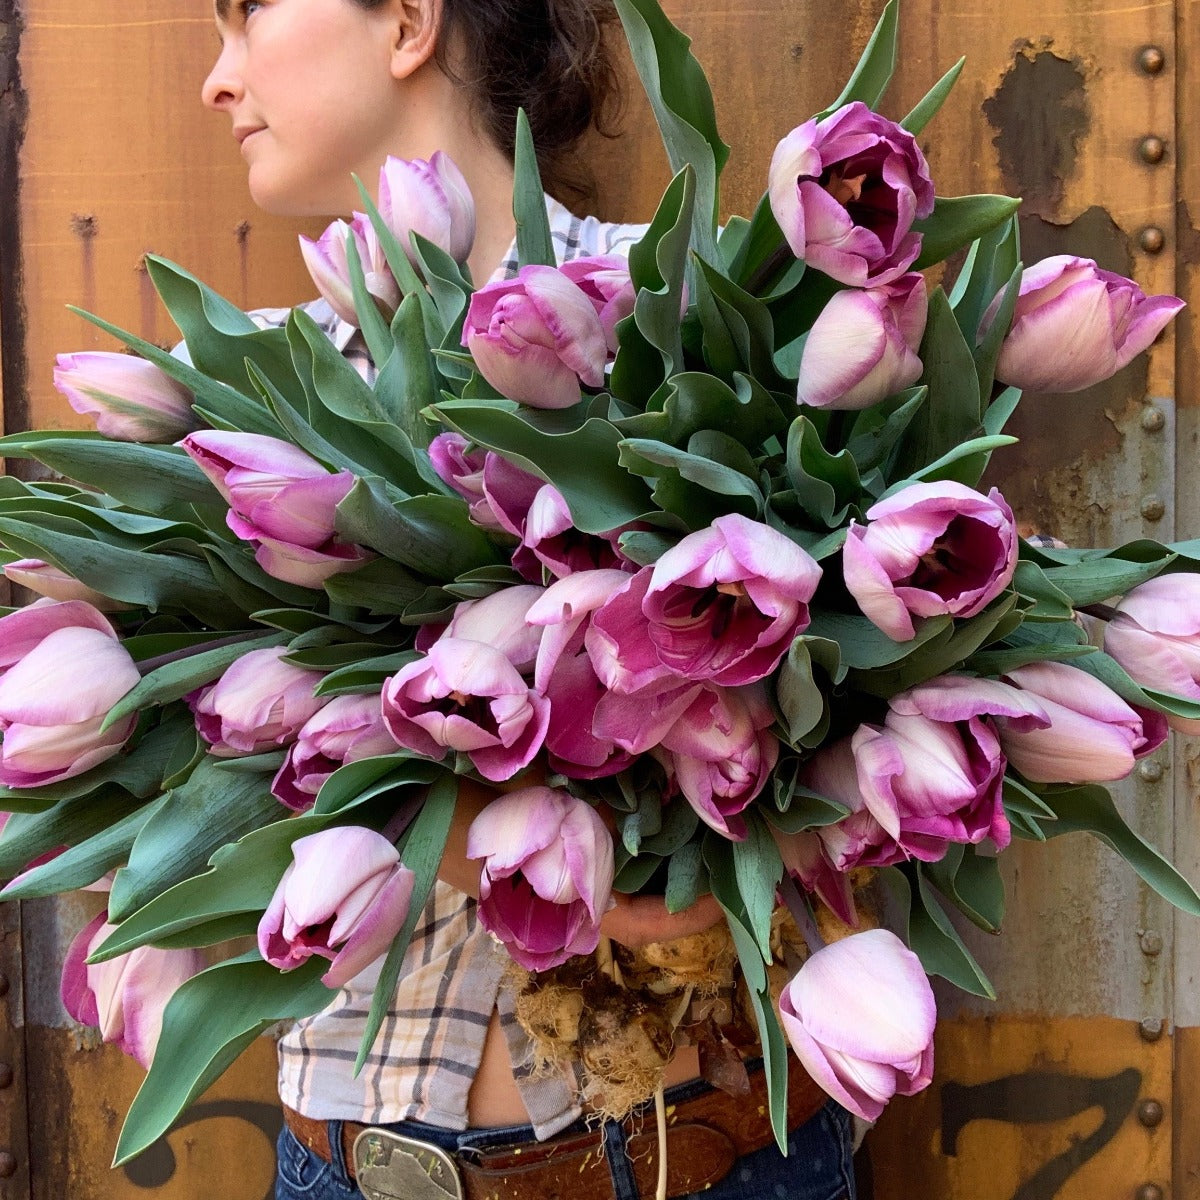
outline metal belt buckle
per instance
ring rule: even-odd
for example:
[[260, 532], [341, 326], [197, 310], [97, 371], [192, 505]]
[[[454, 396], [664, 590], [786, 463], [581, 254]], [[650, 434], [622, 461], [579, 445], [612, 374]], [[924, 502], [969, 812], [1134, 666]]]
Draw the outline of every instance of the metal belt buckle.
[[450, 1155], [439, 1147], [397, 1134], [383, 1128], [369, 1128], [358, 1134], [353, 1147], [356, 1182], [366, 1200], [464, 1200], [463, 1187], [456, 1164]]

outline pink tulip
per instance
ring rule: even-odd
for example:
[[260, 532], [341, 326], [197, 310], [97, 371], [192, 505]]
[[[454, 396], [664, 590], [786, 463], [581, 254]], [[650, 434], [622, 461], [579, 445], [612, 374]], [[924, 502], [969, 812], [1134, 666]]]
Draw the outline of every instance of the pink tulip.
[[171, 443], [197, 428], [200, 423], [192, 411], [192, 394], [150, 361], [131, 355], [107, 352], [82, 352], [57, 356], [53, 384], [76, 412], [93, 418], [99, 433], [113, 440], [147, 443]]
[[327, 701], [314, 696], [314, 689], [323, 677], [321, 672], [306, 670], [282, 661], [288, 650], [278, 647], [250, 651], [229, 667], [217, 682], [202, 689], [190, 701], [199, 733], [209, 745], [209, 753], [217, 757], [235, 757], [262, 753], [287, 745], [297, 737], [304, 726]]
[[777, 845], [786, 871], [805, 890], [814, 894], [845, 924], [858, 928], [859, 922], [849, 876], [836, 868], [818, 834], [809, 830], [787, 835], [772, 825], [768, 827]]
[[1038, 662], [1010, 671], [1004, 679], [1033, 696], [1046, 711], [1051, 721], [1047, 728], [1013, 729], [1002, 720], [999, 724], [1002, 746], [1011, 764], [1031, 781], [1077, 783], [1114, 781], [1125, 778], [1133, 769], [1136, 759], [1155, 751], [1165, 739], [1168, 727], [1161, 713], [1134, 709], [1103, 683], [1086, 672], [1064, 663]]
[[436, 151], [428, 161], [421, 159], [406, 160], [389, 156], [380, 172], [378, 203], [380, 214], [388, 227], [397, 237], [415, 266], [416, 258], [410, 243], [410, 232], [415, 232], [442, 249], [460, 264], [466, 262], [474, 243], [476, 227], [475, 206], [468, 184], [456, 164], [444, 152]]
[[84, 601], [39, 602], [0, 619], [0, 785], [15, 788], [36, 788], [78, 776], [118, 754], [136, 727], [136, 715], [131, 715], [102, 733], [100, 729], [113, 706], [140, 681], [139, 670], [104, 615]]
[[1018, 540], [1012, 511], [994, 487], [986, 497], [957, 482], [916, 483], [872, 506], [867, 512], [868, 525], [851, 522], [843, 554], [844, 582], [865, 615], [894, 641], [907, 641], [915, 636], [914, 619], [946, 614], [966, 618], [978, 613], [1008, 586], [1015, 570], [1018, 554]]
[[821, 568], [802, 548], [770, 527], [733, 513], [717, 518], [709, 528], [691, 534], [661, 556], [654, 567], [642, 570], [594, 616], [587, 645], [599, 678], [612, 690], [632, 692], [673, 677], [733, 686], [754, 682], [773, 672], [795, 637], [809, 625], [808, 604], [820, 578]]
[[583, 256], [563, 264], [560, 269], [564, 275], [580, 287], [593, 305], [601, 321], [610, 355], [615, 355], [618, 347], [616, 327], [619, 322], [634, 311], [636, 292], [631, 279], [627, 259], [619, 255]]
[[496, 782], [507, 780], [528, 764], [543, 745], [550, 714], [548, 701], [529, 687], [504, 654], [485, 643], [444, 636], [433, 645], [425, 657], [401, 669], [383, 688], [384, 721], [398, 745], [431, 758], [442, 759], [449, 750], [466, 753], [482, 776]]
[[467, 858], [482, 860], [478, 915], [482, 925], [503, 943], [513, 960], [528, 970], [541, 971], [562, 964], [572, 956], [592, 953], [598, 945], [600, 919], [610, 906], [614, 869], [612, 839], [598, 813], [586, 803], [563, 792], [534, 786], [494, 798], [469, 827], [467, 843]]
[[520, 674], [529, 674], [533, 670], [542, 638], [542, 628], [528, 619], [529, 611], [545, 593], [545, 589], [531, 585], [507, 586], [482, 599], [463, 602], [456, 606], [451, 620], [444, 631], [445, 636], [486, 643], [503, 654]]
[[288, 866], [258, 927], [258, 946], [263, 959], [283, 971], [293, 970], [316, 954], [331, 961], [321, 981], [329, 988], [340, 988], [386, 953], [407, 918], [414, 885], [414, 874], [400, 862], [398, 852], [387, 838], [371, 829], [340, 825], [298, 839], [292, 843], [293, 862]]
[[922, 235], [912, 231], [913, 222], [933, 213], [934, 191], [926, 161], [912, 134], [855, 101], [820, 121], [811, 120], [792, 131], [776, 147], [769, 170], [769, 197], [771, 208], [794, 255], [838, 281], [858, 288], [891, 283], [905, 273], [920, 253]]
[[581, 400], [581, 383], [594, 389], [603, 386], [608, 352], [603, 325], [586, 293], [555, 267], [535, 265], [523, 267], [514, 279], [491, 282], [472, 294], [461, 341], [469, 350], [481, 375], [505, 397], [535, 408], [567, 408]]
[[128, 611], [132, 606], [113, 600], [94, 590], [55, 566], [40, 559], [21, 559], [5, 565], [2, 572], [9, 581], [49, 599], [57, 601], [82, 601], [102, 612]]
[[316, 589], [332, 575], [356, 569], [372, 555], [361, 547], [340, 542], [335, 534], [336, 508], [356, 483], [351, 471], [328, 472], [319, 462], [288, 442], [261, 435], [204, 430], [185, 439], [182, 444], [230, 506], [227, 523], [235, 535], [257, 546], [255, 560], [272, 578]]
[[490, 452], [471, 447], [471, 443], [462, 435], [448, 430], [435, 437], [429, 447], [430, 460], [439, 477], [469, 503], [471, 520], [483, 527], [497, 530], [500, 526], [486, 499], [483, 482], [484, 462]]
[[[1093, 260], [1060, 254], [1034, 264], [1023, 272], [1013, 322], [1003, 343], [996, 369], [996, 378], [1005, 384], [1036, 392], [1070, 393], [1107, 380], [1146, 349], [1185, 303], [1173, 296], [1146, 296], [1132, 280], [1099, 268]], [[981, 332], [988, 331], [1002, 298], [998, 295], [983, 318]]]
[[311, 808], [324, 782], [342, 765], [370, 757], [395, 753], [398, 747], [383, 723], [380, 694], [360, 695], [337, 695], [310, 718], [301, 728], [272, 784], [271, 793], [284, 804], [295, 811], [304, 811]]
[[666, 733], [654, 755], [663, 763], [677, 787], [706, 824], [731, 840], [743, 841], [748, 833], [741, 814], [765, 786], [778, 760], [779, 741], [770, 731], [775, 718], [764, 687], [760, 684], [736, 688], [704, 687]]
[[846, 290], [835, 294], [819, 315], [807, 337], [800, 362], [797, 395], [798, 402], [811, 407], [860, 411], [917, 382], [924, 368], [918, 354], [926, 323], [927, 301], [923, 277], [912, 272], [887, 285], [863, 291]]
[[837, 941], [815, 952], [784, 990], [779, 1005], [784, 1029], [802, 1066], [823, 1089], [850, 1112], [866, 1120], [877, 1120], [892, 1095], [914, 1095], [932, 1082], [936, 1003], [921, 961], [889, 930], [871, 929]]
[[400, 290], [391, 272], [377, 235], [368, 217], [356, 212], [351, 223], [340, 220], [332, 222], [316, 242], [301, 235], [299, 240], [303, 259], [319, 292], [340, 319], [356, 327], [360, 324], [355, 305], [347, 248], [348, 239], [353, 238], [363, 272], [367, 290], [382, 312], [390, 318], [400, 303]]
[[[575, 527], [566, 501], [554, 486], [546, 483], [538, 489], [523, 516], [518, 518], [499, 504], [493, 503], [503, 527], [520, 539], [521, 545], [513, 552], [512, 565], [527, 579], [538, 582], [546, 575], [562, 578], [576, 572], [633, 566], [619, 548], [619, 538], [628, 525], [597, 535], [583, 533]], [[485, 479], [490, 473], [485, 468]]]
[[204, 968], [204, 958], [193, 949], [167, 950], [146, 946], [101, 963], [87, 965], [86, 958], [118, 928], [106, 922], [106, 914], [101, 913], [76, 936], [66, 956], [61, 981], [61, 997], [68, 1014], [81, 1024], [99, 1027], [104, 1042], [116, 1044], [146, 1070], [150, 1067], [161, 1032], [165, 1008], [172, 995], [185, 982]]
[[[1141, 686], [1200, 702], [1200, 576], [1188, 571], [1160, 575], [1133, 589], [1117, 605], [1117, 616], [1106, 625], [1104, 633], [1104, 648]], [[1170, 727], [1182, 733], [1200, 734], [1200, 719], [1190, 719], [1167, 714], [1166, 719]]]

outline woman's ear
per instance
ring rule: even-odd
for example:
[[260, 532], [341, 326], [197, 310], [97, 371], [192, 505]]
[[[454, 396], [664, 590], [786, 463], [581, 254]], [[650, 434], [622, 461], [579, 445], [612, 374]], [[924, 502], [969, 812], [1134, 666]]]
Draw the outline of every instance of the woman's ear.
[[394, 36], [391, 59], [391, 72], [395, 79], [407, 78], [432, 58], [440, 35], [443, 10], [442, 0], [394, 0], [393, 9], [395, 15]]

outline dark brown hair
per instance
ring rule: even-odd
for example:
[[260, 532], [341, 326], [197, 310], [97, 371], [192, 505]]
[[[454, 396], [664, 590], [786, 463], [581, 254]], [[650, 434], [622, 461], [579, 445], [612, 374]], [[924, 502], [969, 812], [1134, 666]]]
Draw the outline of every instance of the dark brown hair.
[[[472, 94], [481, 129], [510, 156], [514, 147], [517, 110], [523, 107], [529, 119], [545, 187], [552, 192], [582, 196], [589, 190], [587, 175], [569, 160], [580, 140], [592, 126], [607, 133], [609, 110], [619, 102], [619, 77], [606, 32], [616, 16], [611, 0], [443, 0], [443, 25], [435, 56], [440, 68]], [[374, 9], [386, 0], [355, 0], [363, 8]]]

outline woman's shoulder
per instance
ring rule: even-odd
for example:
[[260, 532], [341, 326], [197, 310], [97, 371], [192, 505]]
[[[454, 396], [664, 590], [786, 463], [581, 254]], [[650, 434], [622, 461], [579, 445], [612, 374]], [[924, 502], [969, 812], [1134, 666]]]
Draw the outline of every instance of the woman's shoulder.
[[547, 210], [559, 260], [564, 262], [583, 257], [608, 254], [616, 254], [626, 257], [630, 249], [644, 234], [648, 226], [644, 224], [605, 221], [591, 215], [581, 217], [574, 214], [566, 206], [547, 196]]

